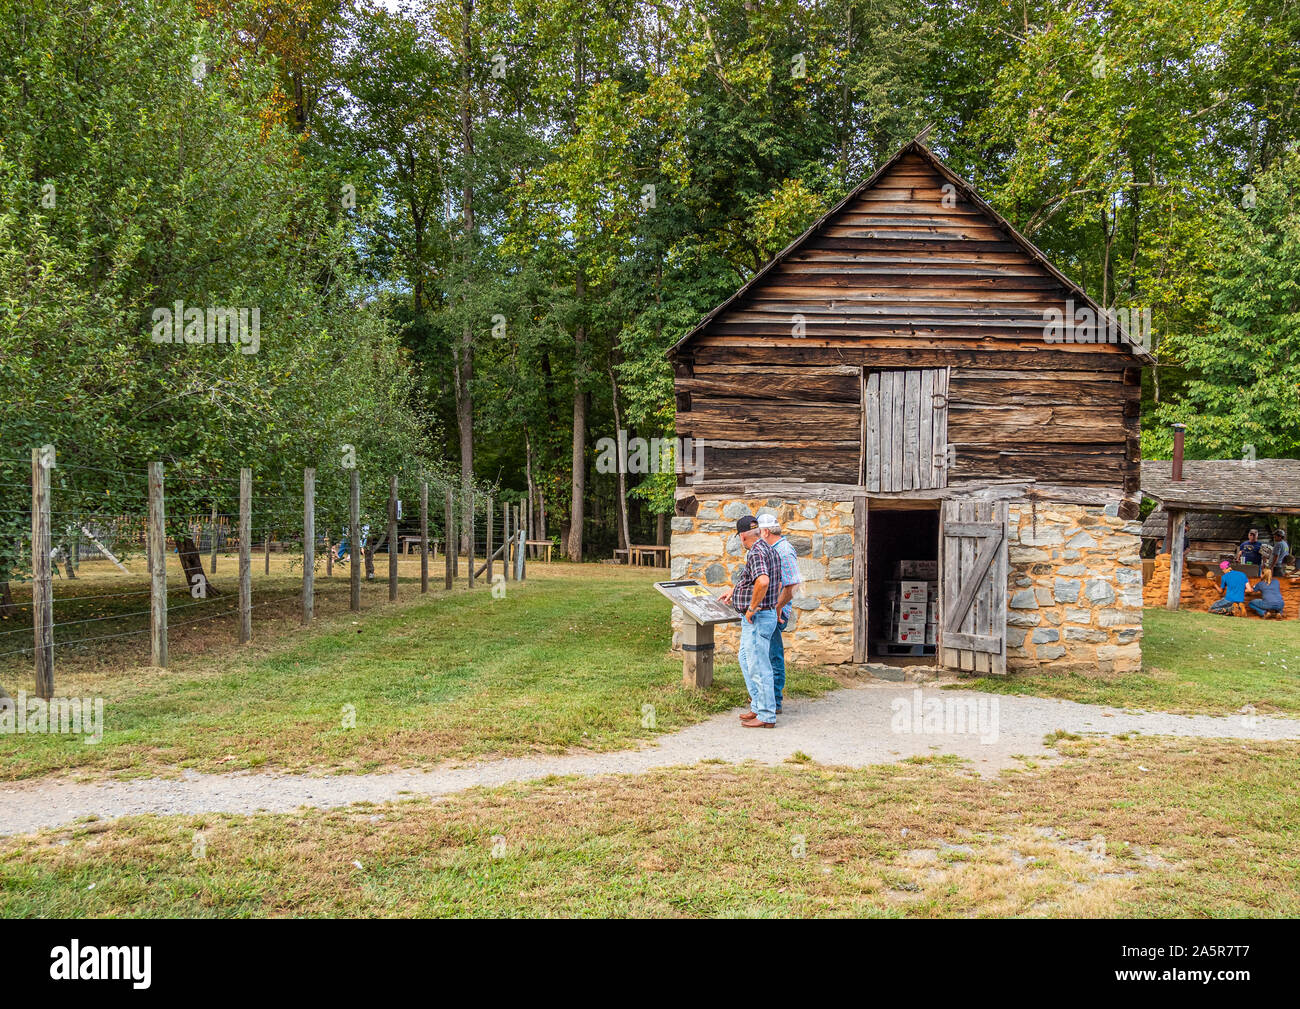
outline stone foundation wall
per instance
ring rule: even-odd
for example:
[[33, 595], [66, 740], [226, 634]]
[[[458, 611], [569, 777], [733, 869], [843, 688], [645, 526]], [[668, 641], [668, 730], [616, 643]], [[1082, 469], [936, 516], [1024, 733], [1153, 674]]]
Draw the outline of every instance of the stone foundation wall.
[[[748, 499], [701, 499], [696, 515], [671, 519], [671, 578], [697, 578], [716, 593], [731, 583], [735, 574], [744, 563], [745, 554], [734, 528], [737, 517], [770, 513], [778, 516], [783, 533], [795, 548], [804, 582], [793, 603], [792, 625], [783, 633], [787, 661], [811, 663], [841, 663], [853, 660], [852, 594], [853, 578], [852, 503], [814, 500]], [[739, 644], [739, 624], [719, 625], [716, 638], [718, 651], [735, 653]], [[679, 648], [682, 614], [677, 607], [672, 608], [673, 648]]]
[[1142, 573], [1139, 552], [1141, 523], [1118, 518], [1116, 506], [1097, 507], [1039, 502], [1034, 505], [1013, 501], [1009, 508], [1009, 569], [1007, 637], [1008, 669], [1079, 669], [1119, 672], [1137, 670], [1141, 667], [1142, 600]]
[[[1118, 518], [1117, 507], [1014, 501], [1009, 504], [1008, 669], [1131, 671], [1140, 668], [1142, 587], [1139, 524]], [[730, 583], [744, 560], [734, 521], [744, 514], [774, 513], [795, 549], [805, 582], [794, 602], [795, 618], [785, 637], [788, 661], [828, 664], [853, 661], [853, 503], [816, 500], [701, 498], [695, 515], [672, 518], [671, 578], [697, 578], [716, 593]], [[717, 628], [718, 651], [735, 653], [739, 642], [739, 626], [734, 623]], [[679, 648], [682, 614], [673, 608], [673, 649]]]

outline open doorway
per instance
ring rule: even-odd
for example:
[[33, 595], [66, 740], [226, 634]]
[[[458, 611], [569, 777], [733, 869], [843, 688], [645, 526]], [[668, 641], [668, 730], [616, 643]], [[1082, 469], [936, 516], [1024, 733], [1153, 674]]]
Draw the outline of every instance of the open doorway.
[[889, 502], [889, 507], [878, 507], [874, 500], [868, 511], [866, 574], [868, 651], [870, 660], [896, 665], [935, 663], [938, 613], [939, 557], [939, 511], [935, 502]]

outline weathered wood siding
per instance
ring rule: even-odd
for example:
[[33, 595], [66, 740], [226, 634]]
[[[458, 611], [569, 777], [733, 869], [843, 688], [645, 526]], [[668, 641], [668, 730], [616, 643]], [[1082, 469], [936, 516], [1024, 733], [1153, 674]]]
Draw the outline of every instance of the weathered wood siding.
[[965, 200], [923, 156], [910, 152], [798, 247], [676, 354], [678, 434], [704, 440], [704, 479], [783, 477], [856, 484], [861, 460], [861, 369], [951, 367], [948, 441], [955, 448], [948, 479], [1026, 477], [1046, 482], [1137, 489], [1139, 362], [1122, 347], [1108, 344], [1051, 344], [1044, 340], [1044, 312], [1051, 307], [1065, 312], [1073, 294], [982, 208]]

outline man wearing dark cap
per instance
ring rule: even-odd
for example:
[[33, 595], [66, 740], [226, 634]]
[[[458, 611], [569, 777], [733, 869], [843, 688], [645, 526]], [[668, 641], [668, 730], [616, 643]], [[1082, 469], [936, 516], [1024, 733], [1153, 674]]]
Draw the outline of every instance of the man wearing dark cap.
[[741, 715], [741, 724], [747, 728], [774, 728], [776, 715], [773, 671], [770, 658], [771, 640], [777, 624], [777, 605], [781, 589], [781, 562], [774, 549], [760, 538], [757, 518], [748, 514], [737, 521], [737, 530], [742, 546], [748, 551], [745, 566], [738, 572], [733, 586], [723, 591], [720, 598], [743, 613], [739, 661], [751, 701], [751, 709]]

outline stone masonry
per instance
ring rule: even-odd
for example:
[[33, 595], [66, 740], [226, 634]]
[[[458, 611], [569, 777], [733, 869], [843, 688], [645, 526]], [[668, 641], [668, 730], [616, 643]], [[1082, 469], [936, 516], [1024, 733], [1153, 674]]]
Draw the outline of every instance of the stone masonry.
[[1007, 656], [1008, 669], [1135, 671], [1141, 667], [1142, 600], [1142, 571], [1139, 553], [1141, 524], [1117, 517], [1117, 506], [1086, 506], [1045, 502], [1012, 502], [1009, 506]]
[[[792, 626], [784, 632], [787, 660], [810, 663], [841, 663], [853, 660], [852, 590], [853, 586], [853, 507], [851, 502], [768, 499], [714, 499], [702, 498], [696, 515], [671, 519], [671, 578], [697, 578], [716, 593], [731, 582], [746, 557], [735, 529], [736, 519], [747, 514], [775, 513], [782, 526], [782, 532], [795, 548], [804, 584], [793, 602]], [[716, 634], [718, 650], [735, 653], [739, 644], [739, 624], [719, 625]], [[673, 607], [673, 649], [680, 647], [681, 611]]]
[[[1009, 506], [1007, 660], [1009, 670], [1086, 670], [1124, 673], [1141, 667], [1142, 587], [1139, 524], [1117, 517], [1117, 506], [1087, 506], [1061, 503], [1012, 501]], [[716, 593], [729, 584], [745, 557], [735, 530], [735, 519], [745, 514], [775, 513], [795, 548], [805, 583], [794, 601], [794, 624], [785, 634], [789, 661], [826, 664], [853, 661], [853, 507], [850, 501], [715, 498], [701, 497], [696, 515], [672, 518], [671, 578], [697, 578]], [[718, 627], [718, 651], [735, 653], [739, 642], [738, 624]], [[681, 612], [673, 608], [673, 648], [680, 647]]]

